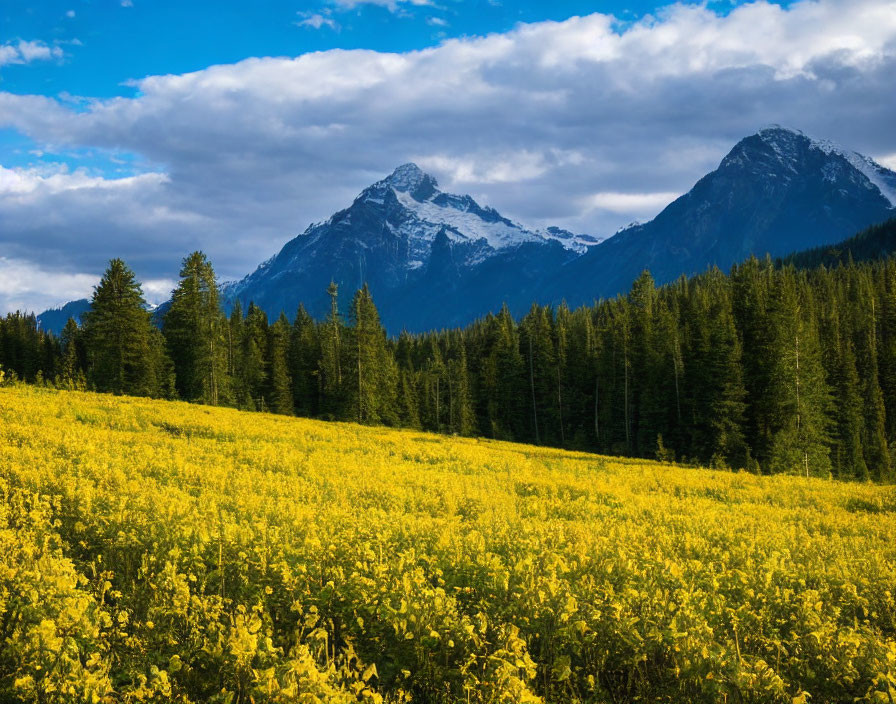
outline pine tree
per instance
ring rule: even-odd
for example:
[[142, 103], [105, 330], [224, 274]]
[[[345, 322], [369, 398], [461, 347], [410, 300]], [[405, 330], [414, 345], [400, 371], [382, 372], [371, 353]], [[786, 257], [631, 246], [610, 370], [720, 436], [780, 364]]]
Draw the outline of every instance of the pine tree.
[[743, 432], [746, 393], [743, 382], [741, 345], [736, 329], [728, 281], [716, 270], [701, 278], [699, 283], [691, 287], [688, 320], [691, 331], [688, 353], [687, 398], [690, 428], [689, 455], [701, 462], [721, 467], [746, 465], [746, 445]]
[[69, 318], [62, 332], [61, 341], [63, 355], [60, 376], [60, 384], [66, 388], [82, 390], [86, 388], [86, 381], [79, 348], [82, 344], [80, 328], [73, 318]]
[[254, 302], [250, 302], [243, 325], [239, 371], [241, 378], [241, 385], [247, 396], [246, 403], [251, 410], [267, 410], [267, 403], [265, 398], [268, 387], [269, 364], [266, 355], [268, 347], [268, 320], [266, 315]]
[[291, 326], [285, 314], [281, 313], [277, 321], [270, 327], [267, 357], [270, 371], [268, 383], [267, 404], [271, 411], [279, 414], [290, 415], [294, 413], [292, 380], [289, 373], [289, 365], [288, 361]]
[[424, 397], [422, 403], [424, 427], [435, 432], [443, 432], [445, 428], [447, 386], [446, 382], [447, 372], [442, 353], [436, 335], [428, 335], [423, 344], [425, 360], [423, 367], [423, 389]]
[[113, 259], [95, 288], [91, 303], [91, 309], [84, 317], [84, 335], [90, 364], [89, 379], [95, 389], [119, 394], [152, 395], [158, 388], [150, 347], [151, 323], [141, 288], [134, 274], [121, 259]]
[[178, 397], [176, 385], [176, 374], [173, 362], [168, 355], [166, 341], [161, 331], [152, 325], [149, 336], [149, 357], [152, 370], [153, 387], [151, 395], [172, 400]]
[[564, 448], [567, 444], [566, 419], [564, 411], [564, 398], [569, 403], [566, 379], [568, 362], [569, 340], [569, 333], [571, 314], [564, 300], [558, 308], [554, 320], [554, 340], [556, 375], [557, 417], [560, 446]]
[[180, 273], [181, 280], [172, 294], [171, 305], [164, 318], [163, 330], [168, 346], [169, 354], [175, 366], [178, 393], [182, 399], [216, 405], [229, 397], [228, 354], [230, 348], [225, 321], [220, 310], [218, 289], [213, 268], [204, 254], [197, 250], [185, 258]]
[[526, 425], [524, 395], [519, 392], [524, 383], [528, 382], [520, 349], [519, 334], [509, 310], [505, 304], [497, 316], [489, 316], [486, 321], [487, 330], [482, 373], [482, 385], [487, 401], [485, 430], [493, 438], [511, 440], [526, 437], [522, 428]]
[[772, 368], [772, 385], [775, 407], [773, 421], [775, 425], [770, 456], [770, 467], [773, 472], [785, 472], [828, 477], [831, 469], [828, 442], [829, 409], [831, 400], [822, 369], [814, 312], [799, 275], [791, 269], [781, 272], [772, 298], [771, 319], [773, 329], [774, 351], [768, 362]]
[[890, 460], [886, 436], [886, 418], [885, 403], [880, 383], [880, 369], [878, 348], [880, 307], [868, 272], [855, 270], [853, 274], [857, 279], [856, 294], [853, 306], [856, 330], [857, 367], [859, 377], [862, 381], [861, 387], [864, 427], [862, 442], [866, 462], [875, 481], [889, 480], [891, 473]]
[[418, 391], [416, 387], [416, 374], [406, 369], [399, 369], [398, 413], [399, 423], [402, 427], [414, 429], [422, 429], [418, 396]]
[[831, 284], [825, 293], [825, 303], [829, 308], [823, 320], [822, 330], [825, 353], [824, 358], [828, 381], [836, 401], [832, 409], [831, 446], [832, 473], [835, 477], [843, 479], [858, 478], [863, 479], [868, 477], [868, 469], [864, 459], [862, 447], [862, 406], [859, 392], [860, 386], [851, 336], [841, 323], [840, 307], [842, 303], [839, 292]]
[[289, 361], [290, 374], [292, 381], [293, 402], [296, 414], [307, 416], [314, 416], [319, 412], [318, 379], [318, 362], [321, 352], [315, 323], [302, 304], [299, 304], [290, 334]]
[[468, 436], [473, 434], [475, 427], [475, 415], [473, 409], [465, 346], [461, 336], [455, 334], [449, 353], [449, 357], [447, 365], [447, 381], [449, 396], [449, 432], [459, 435]]
[[244, 318], [241, 303], [238, 298], [234, 303], [227, 325], [227, 342], [228, 376], [231, 380], [234, 404], [241, 409], [255, 410], [255, 405], [248, 382], [244, 357], [248, 353]]
[[896, 443], [896, 258], [891, 258], [881, 265], [878, 287], [881, 308], [880, 317], [880, 333], [878, 337], [879, 367], [879, 383], [882, 393], [885, 410], [885, 427], [886, 437], [890, 444]]
[[332, 281], [327, 291], [331, 301], [330, 312], [321, 332], [321, 354], [319, 374], [321, 402], [322, 410], [328, 417], [346, 419], [345, 389], [343, 383], [343, 360], [344, 324], [338, 308], [338, 285]]
[[350, 343], [347, 350], [345, 376], [348, 406], [351, 410], [351, 419], [362, 424], [383, 423], [393, 425], [398, 423], [398, 413], [396, 387], [398, 378], [394, 357], [388, 345], [385, 331], [366, 283], [354, 296], [351, 307], [351, 326], [346, 337]]

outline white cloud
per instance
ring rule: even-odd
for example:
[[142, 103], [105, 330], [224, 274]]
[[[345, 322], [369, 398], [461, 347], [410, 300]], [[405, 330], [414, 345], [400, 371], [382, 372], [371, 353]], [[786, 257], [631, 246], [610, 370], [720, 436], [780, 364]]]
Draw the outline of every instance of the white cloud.
[[886, 155], [878, 156], [875, 160], [880, 164], [884, 166], [889, 169], [896, 171], [896, 152]]
[[648, 217], [656, 213], [682, 194], [675, 192], [640, 193], [602, 192], [593, 194], [583, 199], [583, 207], [588, 210], [600, 209], [629, 216]]
[[403, 6], [429, 6], [433, 4], [432, 0], [331, 0], [331, 3], [338, 8], [343, 9], [353, 9], [359, 6], [368, 5], [384, 7], [393, 12], [397, 11]]
[[45, 269], [30, 261], [0, 257], [0, 314], [18, 310], [39, 312], [60, 303], [90, 296], [94, 285], [98, 283], [99, 277], [93, 274], [75, 273], [61, 273], [52, 269]]
[[25, 64], [41, 60], [63, 59], [64, 53], [58, 46], [49, 46], [41, 41], [28, 41], [20, 40], [16, 42], [0, 44], [0, 66], [11, 64]]
[[161, 279], [150, 279], [142, 281], [142, 288], [145, 300], [152, 305], [157, 305], [169, 299], [172, 291], [177, 285], [177, 281], [169, 278]]
[[896, 153], [896, 5], [890, 0], [801, 0], [787, 9], [759, 0], [721, 16], [704, 6], [674, 5], [653, 17], [625, 25], [604, 14], [520, 26], [508, 33], [448, 40], [433, 48], [403, 54], [335, 50], [288, 58], [256, 58], [182, 75], [151, 76], [134, 83], [136, 97], [80, 101], [0, 93], [0, 127], [19, 129], [48, 154], [67, 149], [119, 150], [139, 155], [156, 172], [114, 181], [81, 172], [0, 171], [0, 249], [5, 255], [68, 271], [100, 272], [110, 256], [124, 256], [144, 279], [170, 279], [186, 252], [204, 248], [224, 278], [242, 276], [312, 222], [345, 207], [359, 190], [407, 160], [415, 160], [437, 176], [444, 187], [480, 197], [507, 216], [532, 226], [556, 225], [604, 236], [633, 219], [650, 217], [716, 165], [737, 140], [775, 121], [891, 161]]
[[426, 20], [429, 25], [444, 27], [449, 25], [448, 21], [442, 18], [438, 17], [430, 17]]
[[320, 29], [325, 26], [335, 31], [339, 30], [340, 26], [333, 18], [325, 16], [319, 13], [313, 13], [315, 14], [305, 15], [303, 19], [299, 20], [295, 24], [299, 26], [307, 26], [316, 29]]
[[67, 18], [73, 18], [76, 16], [76, 12], [73, 10], [68, 10], [65, 14]]

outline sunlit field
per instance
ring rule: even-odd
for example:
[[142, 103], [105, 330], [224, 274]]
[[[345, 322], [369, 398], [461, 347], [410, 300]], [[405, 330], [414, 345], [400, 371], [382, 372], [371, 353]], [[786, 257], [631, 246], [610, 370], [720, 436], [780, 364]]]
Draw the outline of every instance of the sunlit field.
[[813, 702], [892, 701], [896, 693], [896, 494], [892, 487], [702, 470], [487, 441], [287, 418], [183, 404], [27, 387], [0, 388], [0, 701], [346, 702]]

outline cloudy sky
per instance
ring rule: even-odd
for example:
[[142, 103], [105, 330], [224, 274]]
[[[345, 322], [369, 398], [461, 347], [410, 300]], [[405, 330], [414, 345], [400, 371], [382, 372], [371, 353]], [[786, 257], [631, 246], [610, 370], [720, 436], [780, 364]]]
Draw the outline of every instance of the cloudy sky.
[[121, 256], [137, 271], [150, 301], [165, 299], [184, 255], [199, 247], [208, 253], [222, 279], [242, 277], [307, 226], [348, 205], [360, 190], [409, 160], [435, 175], [445, 189], [469, 194], [528, 226], [557, 225], [602, 236], [635, 219], [648, 219], [714, 167], [738, 139], [774, 122], [842, 143], [896, 169], [896, 0], [818, 0], [657, 4], [649, 0], [518, 2], [508, 0], [359, 0], [183, 2], [179, 0], [4, 0], [0, 13], [0, 310], [47, 308], [89, 294], [110, 257]]

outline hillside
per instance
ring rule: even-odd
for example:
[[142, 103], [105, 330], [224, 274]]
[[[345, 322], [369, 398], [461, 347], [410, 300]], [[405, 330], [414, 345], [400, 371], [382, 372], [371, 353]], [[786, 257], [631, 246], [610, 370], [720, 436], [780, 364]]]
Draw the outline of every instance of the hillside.
[[767, 477], [692, 469], [519, 445], [286, 418], [177, 403], [9, 386], [0, 398], [0, 701], [356, 702], [484, 702], [726, 701], [793, 702], [884, 701], [893, 697], [896, 614], [892, 578], [896, 553], [893, 488], [783, 476]]
[[830, 267], [849, 263], [887, 258], [896, 252], [896, 217], [873, 226], [843, 241], [830, 246], [814, 248], [793, 254], [784, 259], [784, 263], [791, 263], [800, 268], [812, 268], [824, 265]]
[[752, 255], [780, 257], [795, 251], [837, 243], [865, 228], [893, 217], [896, 200], [896, 174], [866, 157], [796, 131], [776, 126], [764, 129], [739, 141], [714, 171], [701, 178], [690, 191], [674, 201], [649, 222], [623, 230], [562, 268], [553, 286], [554, 298], [577, 303], [624, 293], [642, 270], [648, 269], [659, 283], [674, 281], [680, 274], [693, 275], [713, 265], [725, 270]]
[[56, 335], [60, 335], [69, 319], [73, 319], [79, 323], [82, 315], [90, 310], [90, 301], [86, 299], [80, 299], [75, 301], [72, 301], [59, 308], [46, 310], [37, 316], [37, 321], [41, 329]]

